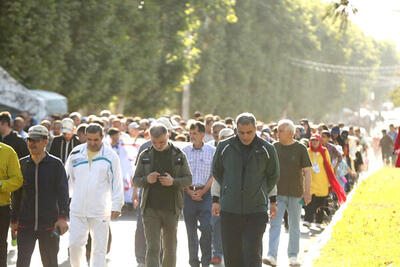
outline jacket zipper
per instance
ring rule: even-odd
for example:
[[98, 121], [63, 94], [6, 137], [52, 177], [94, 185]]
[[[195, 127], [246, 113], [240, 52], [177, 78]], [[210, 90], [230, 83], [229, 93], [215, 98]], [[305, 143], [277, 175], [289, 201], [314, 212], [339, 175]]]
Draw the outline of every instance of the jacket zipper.
[[35, 219], [34, 230], [37, 231], [38, 229], [38, 169], [39, 165], [35, 163]]
[[267, 201], [266, 195], [262, 187], [261, 186], [261, 190], [265, 201]]

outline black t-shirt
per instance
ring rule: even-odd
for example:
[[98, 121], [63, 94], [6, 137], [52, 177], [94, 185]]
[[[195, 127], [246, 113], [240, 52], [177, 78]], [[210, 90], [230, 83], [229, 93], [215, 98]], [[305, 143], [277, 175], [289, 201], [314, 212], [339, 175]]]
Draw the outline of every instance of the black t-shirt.
[[[155, 209], [171, 210], [174, 211], [175, 209], [175, 194], [174, 187], [170, 186], [170, 187], [163, 186], [158, 180], [156, 183], [150, 185], [148, 196], [148, 200], [147, 207]], [[172, 148], [167, 148], [166, 150], [159, 152], [154, 149], [154, 155], [153, 170], [161, 174], [168, 173], [174, 178], [173, 170], [172, 155]]]
[[301, 197], [304, 191], [304, 182], [302, 170], [303, 168], [312, 166], [306, 147], [298, 141], [294, 141], [294, 143], [286, 146], [276, 141], [274, 144], [278, 155], [280, 167], [280, 178], [277, 184], [278, 194], [279, 195], [295, 197]]

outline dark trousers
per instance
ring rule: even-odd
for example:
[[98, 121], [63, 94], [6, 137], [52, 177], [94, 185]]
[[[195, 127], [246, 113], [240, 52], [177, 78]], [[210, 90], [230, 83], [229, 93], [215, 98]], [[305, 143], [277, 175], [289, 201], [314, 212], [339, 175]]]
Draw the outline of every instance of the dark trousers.
[[57, 257], [59, 249], [59, 237], [54, 236], [51, 231], [35, 231], [32, 229], [23, 229], [19, 228], [17, 238], [18, 250], [17, 267], [29, 267], [30, 265], [31, 257], [35, 247], [36, 241], [37, 239], [39, 242], [39, 246], [42, 263], [44, 267], [57, 267], [58, 265]]
[[[175, 211], [155, 209], [147, 207], [143, 214], [143, 222], [147, 247], [146, 254], [146, 267], [176, 267], [177, 233], [179, 214], [175, 214]], [[161, 242], [160, 237], [162, 234], [163, 254], [162, 264], [160, 264], [160, 254]]]
[[137, 263], [141, 263], [143, 264], [145, 263], [146, 249], [147, 248], [144, 234], [144, 230], [142, 217], [142, 213], [140, 208], [138, 205], [137, 210], [137, 222], [135, 236], [135, 254]]
[[242, 215], [224, 212], [222, 210], [221, 215], [221, 225], [222, 239], [225, 267], [262, 267], [262, 240], [268, 219], [268, 213], [255, 213]]
[[10, 223], [10, 210], [9, 206], [1, 206], [0, 209], [0, 267], [7, 267], [7, 243], [8, 231]]
[[[184, 206], [183, 213], [188, 237], [189, 259], [190, 266], [195, 267], [200, 266], [200, 262], [203, 265], [210, 265], [212, 252], [211, 246], [212, 244], [212, 226], [211, 222], [212, 214], [211, 212], [212, 202], [211, 194], [209, 190], [203, 197], [203, 201], [195, 201], [186, 193], [184, 193]], [[201, 261], [199, 261], [198, 254], [199, 246], [200, 244], [201, 254], [202, 254]], [[200, 240], [198, 237], [198, 229], [201, 233]]]
[[315, 222], [319, 224], [323, 223], [324, 211], [325, 207], [326, 209], [327, 203], [327, 197], [318, 197], [314, 195], [312, 195], [312, 199], [310, 203], [306, 206], [305, 207], [305, 215], [304, 220], [307, 222], [312, 223], [314, 220], [314, 216], [315, 218]]

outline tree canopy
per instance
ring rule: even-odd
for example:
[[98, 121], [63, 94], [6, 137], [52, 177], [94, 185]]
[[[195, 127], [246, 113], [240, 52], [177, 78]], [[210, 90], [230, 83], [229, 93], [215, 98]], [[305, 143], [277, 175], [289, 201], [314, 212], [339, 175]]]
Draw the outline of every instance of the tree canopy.
[[[305, 116], [318, 120], [326, 119], [334, 111], [338, 111], [343, 107], [356, 109], [363, 105], [376, 106], [384, 100], [391, 88], [380, 82], [383, 76], [387, 77], [394, 74], [387, 71], [383, 73], [381, 67], [399, 65], [400, 57], [394, 44], [388, 41], [377, 41], [367, 36], [350, 21], [344, 32], [335, 26], [331, 17], [325, 17], [330, 5], [320, 0], [249, 0], [245, 1], [223, 0], [163, 0], [130, 1], [122, 0], [39, 0], [2, 0], [0, 4], [0, 65], [27, 87], [56, 91], [68, 97], [70, 110], [84, 109], [93, 113], [110, 105], [115, 111], [146, 116], [152, 116], [165, 112], [180, 113], [182, 90], [185, 83], [191, 83], [191, 111], [199, 110], [205, 113], [217, 113], [223, 116], [231, 116], [241, 111], [251, 111], [264, 121], [287, 116], [298, 118]], [[334, 66], [356, 66], [362, 70], [357, 74], [350, 68], [324, 67], [325, 63]], [[376, 96], [372, 101], [369, 96], [372, 92]], [[334, 72], [329, 68], [342, 69]]]

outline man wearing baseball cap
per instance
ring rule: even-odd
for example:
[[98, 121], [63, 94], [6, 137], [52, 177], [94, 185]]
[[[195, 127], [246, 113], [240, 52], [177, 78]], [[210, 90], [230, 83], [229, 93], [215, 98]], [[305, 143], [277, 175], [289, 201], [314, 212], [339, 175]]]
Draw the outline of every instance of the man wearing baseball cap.
[[28, 149], [31, 154], [19, 160], [23, 177], [23, 186], [13, 194], [11, 205], [11, 227], [13, 232], [18, 232], [17, 238], [18, 250], [17, 266], [21, 267], [30, 266], [31, 257], [35, 247], [36, 240], [39, 240], [40, 251], [42, 262], [44, 266], [58, 266], [57, 256], [59, 248], [59, 236], [65, 233], [68, 229], [68, 225], [66, 221], [68, 210], [69, 196], [67, 176], [63, 165], [60, 159], [47, 153], [45, 149], [48, 143], [48, 138], [49, 134], [47, 128], [41, 125], [31, 126], [28, 132]]
[[74, 122], [71, 118], [66, 118], [61, 121], [61, 135], [54, 137], [49, 153], [61, 159], [61, 161], [65, 164], [66, 161], [73, 148], [80, 144], [79, 138], [74, 133]]

